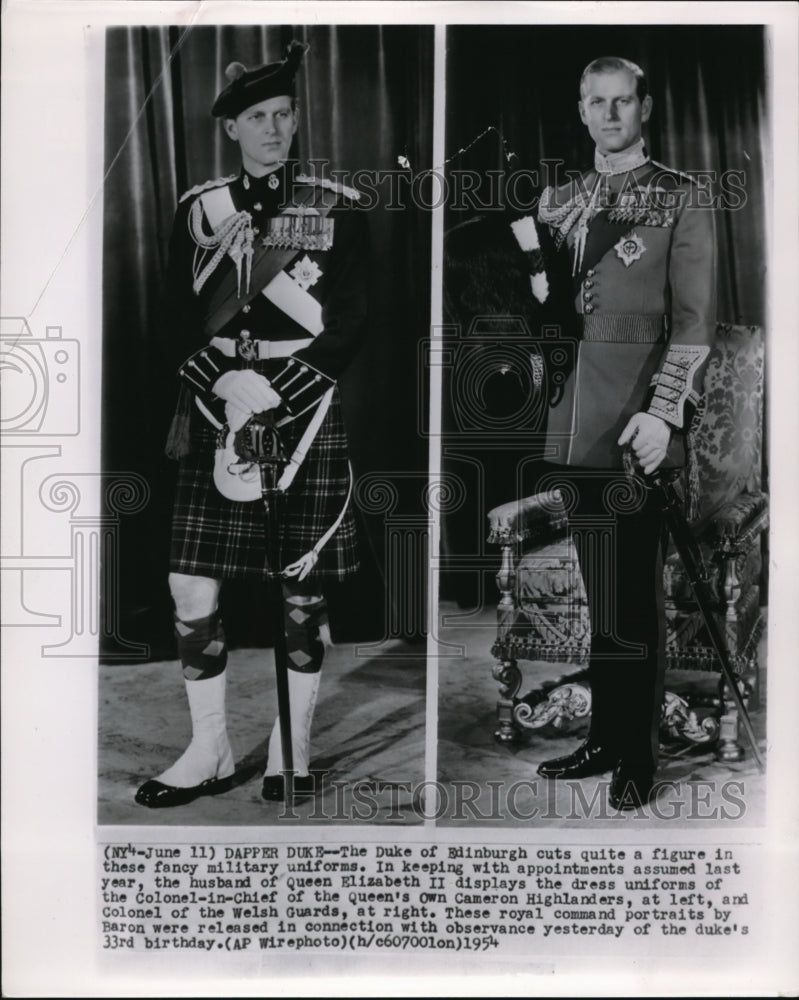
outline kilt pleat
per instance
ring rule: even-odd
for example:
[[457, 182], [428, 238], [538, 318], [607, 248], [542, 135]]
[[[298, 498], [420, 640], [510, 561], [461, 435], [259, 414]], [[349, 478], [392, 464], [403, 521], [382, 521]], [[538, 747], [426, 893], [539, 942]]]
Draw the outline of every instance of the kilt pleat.
[[[261, 499], [249, 502], [231, 501], [221, 495], [212, 482], [217, 433], [205, 420], [193, 414], [192, 451], [180, 461], [173, 512], [170, 568], [175, 572], [222, 579], [266, 577], [266, 557], [264, 510]], [[281, 569], [299, 559], [315, 545], [337, 519], [345, 503], [350, 486], [347, 444], [337, 390], [327, 413], [299, 471], [283, 497], [280, 525]], [[337, 530], [322, 549], [312, 576], [340, 579], [358, 570], [356, 527], [350, 502]], [[280, 429], [285, 452], [291, 455], [310, 418], [294, 421]]]

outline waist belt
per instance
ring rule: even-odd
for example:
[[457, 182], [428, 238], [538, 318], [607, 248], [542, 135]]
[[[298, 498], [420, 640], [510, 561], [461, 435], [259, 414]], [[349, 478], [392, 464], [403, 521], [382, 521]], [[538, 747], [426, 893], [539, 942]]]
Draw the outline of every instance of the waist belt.
[[[302, 339], [273, 341], [254, 339], [250, 342], [255, 349], [257, 360], [263, 360], [288, 357], [292, 355], [297, 351], [308, 346], [314, 341], [312, 337]], [[232, 338], [213, 337], [210, 343], [228, 357], [237, 357], [237, 340]]]
[[642, 343], [655, 343], [665, 338], [666, 326], [666, 317], [661, 314], [650, 315], [602, 313], [583, 315], [583, 340], [597, 342]]

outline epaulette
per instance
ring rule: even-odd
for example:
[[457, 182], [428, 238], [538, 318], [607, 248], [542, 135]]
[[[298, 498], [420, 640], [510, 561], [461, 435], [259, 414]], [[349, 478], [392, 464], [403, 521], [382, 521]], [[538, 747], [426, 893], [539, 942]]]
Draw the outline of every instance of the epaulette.
[[361, 194], [357, 189], [337, 183], [327, 178], [319, 178], [302, 174], [298, 174], [295, 178], [295, 182], [301, 184], [310, 184], [323, 187], [336, 193], [343, 195], [351, 200], [356, 201], [360, 199]]
[[223, 186], [237, 179], [238, 174], [231, 174], [229, 176], [215, 179], [196, 185], [187, 191], [180, 197], [179, 202], [181, 203], [187, 199], [210, 189]]
[[[573, 217], [566, 227], [570, 228], [572, 220], [588, 205], [590, 192], [586, 193], [574, 187], [570, 181], [569, 183], [558, 188], [546, 187], [540, 196], [538, 211], [538, 221], [553, 227], [559, 227], [566, 218]], [[561, 200], [563, 195], [568, 195], [565, 200]]]
[[587, 203], [596, 182], [597, 175], [595, 171], [590, 170], [577, 175], [573, 176], [557, 186], [547, 186], [544, 191], [549, 192], [545, 198], [550, 207], [563, 207], [567, 205], [573, 205], [577, 202]]
[[651, 164], [690, 182], [698, 186], [699, 185], [699, 181], [691, 175], [677, 169], [668, 166], [652, 159], [650, 159]]
[[552, 196], [559, 205], [566, 202], [563, 200], [572, 200], [579, 191], [586, 189], [585, 179], [589, 174], [583, 174], [578, 178], [571, 178], [558, 186], [550, 188], [552, 192]]

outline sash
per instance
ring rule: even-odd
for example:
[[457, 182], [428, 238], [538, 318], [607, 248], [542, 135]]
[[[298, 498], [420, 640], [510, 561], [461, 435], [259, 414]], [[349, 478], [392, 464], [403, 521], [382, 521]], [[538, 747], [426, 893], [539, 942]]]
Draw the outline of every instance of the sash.
[[[204, 333], [209, 339], [217, 334], [241, 309], [243, 305], [249, 302], [264, 290], [272, 281], [301, 251], [297, 249], [268, 248], [262, 247], [254, 250], [249, 290], [239, 296], [235, 271], [227, 271], [211, 296], [204, 324]], [[329, 203], [324, 189], [309, 186], [294, 203], [294, 207], [313, 204], [320, 216], [325, 217], [333, 206], [333, 198]], [[228, 193], [226, 188], [216, 190]]]
[[282, 269], [262, 291], [264, 296], [293, 320], [305, 328], [314, 338], [323, 330], [322, 305], [298, 284]]

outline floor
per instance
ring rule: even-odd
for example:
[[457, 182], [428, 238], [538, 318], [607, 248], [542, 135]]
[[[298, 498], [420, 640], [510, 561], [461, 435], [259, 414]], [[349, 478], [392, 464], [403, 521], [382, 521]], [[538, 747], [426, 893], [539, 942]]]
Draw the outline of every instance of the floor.
[[[284, 821], [302, 824], [419, 824], [424, 810], [417, 794], [425, 775], [425, 649], [396, 640], [380, 646], [339, 645], [328, 651], [313, 727], [312, 770], [322, 791], [312, 800], [296, 804], [294, 817], [286, 817], [283, 804], [263, 802], [259, 793], [267, 743], [275, 713], [274, 671], [271, 650], [232, 650], [229, 657], [228, 708], [229, 732], [238, 763], [234, 788], [224, 795], [202, 798], [176, 809], [154, 810], [138, 806], [132, 797], [141, 782], [158, 774], [184, 750], [191, 733], [179, 665], [175, 662], [100, 667], [98, 822], [111, 825], [268, 826]], [[442, 604], [439, 661], [437, 820], [443, 826], [517, 826], [601, 828], [630, 823], [648, 827], [729, 825], [759, 826], [765, 821], [765, 781], [748, 752], [741, 762], [721, 763], [708, 750], [661, 757], [658, 794], [647, 808], [620, 815], [607, 806], [607, 776], [575, 782], [546, 782], [535, 774], [539, 762], [571, 751], [587, 733], [586, 720], [532, 732], [516, 745], [495, 742], [497, 685], [491, 676], [494, 609], [464, 617], [455, 604]], [[580, 675], [577, 665], [523, 662], [525, 680], [521, 692]], [[715, 675], [669, 672], [666, 686], [679, 692], [697, 684], [713, 685]], [[764, 752], [765, 708], [752, 710], [752, 722]], [[765, 705], [765, 642], [761, 640], [761, 706]]]
[[[717, 762], [711, 752], [692, 751], [670, 759], [661, 754], [658, 794], [647, 808], [619, 814], [606, 805], [609, 775], [568, 782], [548, 782], [535, 775], [540, 762], [572, 751], [587, 734], [587, 721], [572, 722], [561, 731], [550, 727], [529, 733], [519, 745], [498, 744], [494, 738], [498, 686], [491, 676], [491, 647], [496, 631], [493, 608], [465, 620], [455, 604], [441, 606], [442, 621], [462, 620], [441, 628], [440, 640], [463, 646], [464, 655], [441, 659], [439, 681], [438, 778], [450, 790], [439, 822], [444, 825], [481, 825], [613, 828], [622, 823], [651, 827], [704, 826], [727, 822], [733, 825], [761, 826], [765, 818], [765, 776], [760, 774], [750, 752], [741, 763]], [[576, 677], [581, 669], [574, 665], [524, 661], [522, 695], [540, 685]], [[697, 684], [713, 687], [718, 675], [668, 671], [666, 688], [680, 693]], [[750, 713], [763, 755], [764, 751], [765, 710], [759, 707]], [[765, 705], [765, 638], [760, 646], [761, 704]], [[746, 748], [746, 738], [742, 731], [740, 741]]]
[[[118, 825], [271, 825], [286, 819], [283, 804], [263, 802], [260, 793], [268, 741], [276, 711], [274, 669], [271, 650], [241, 649], [229, 652], [227, 701], [229, 735], [238, 762], [234, 788], [222, 796], [200, 798], [179, 808], [149, 809], [133, 802], [136, 789], [143, 781], [158, 774], [182, 753], [190, 737], [190, 724], [179, 663], [173, 662], [100, 667], [98, 823]], [[420, 823], [421, 810], [409, 790], [423, 780], [425, 737], [425, 660], [423, 647], [396, 640], [375, 649], [338, 644], [327, 652], [312, 733], [312, 770], [323, 793], [295, 806], [294, 823]], [[358, 801], [353, 801], [353, 785], [358, 785]]]

